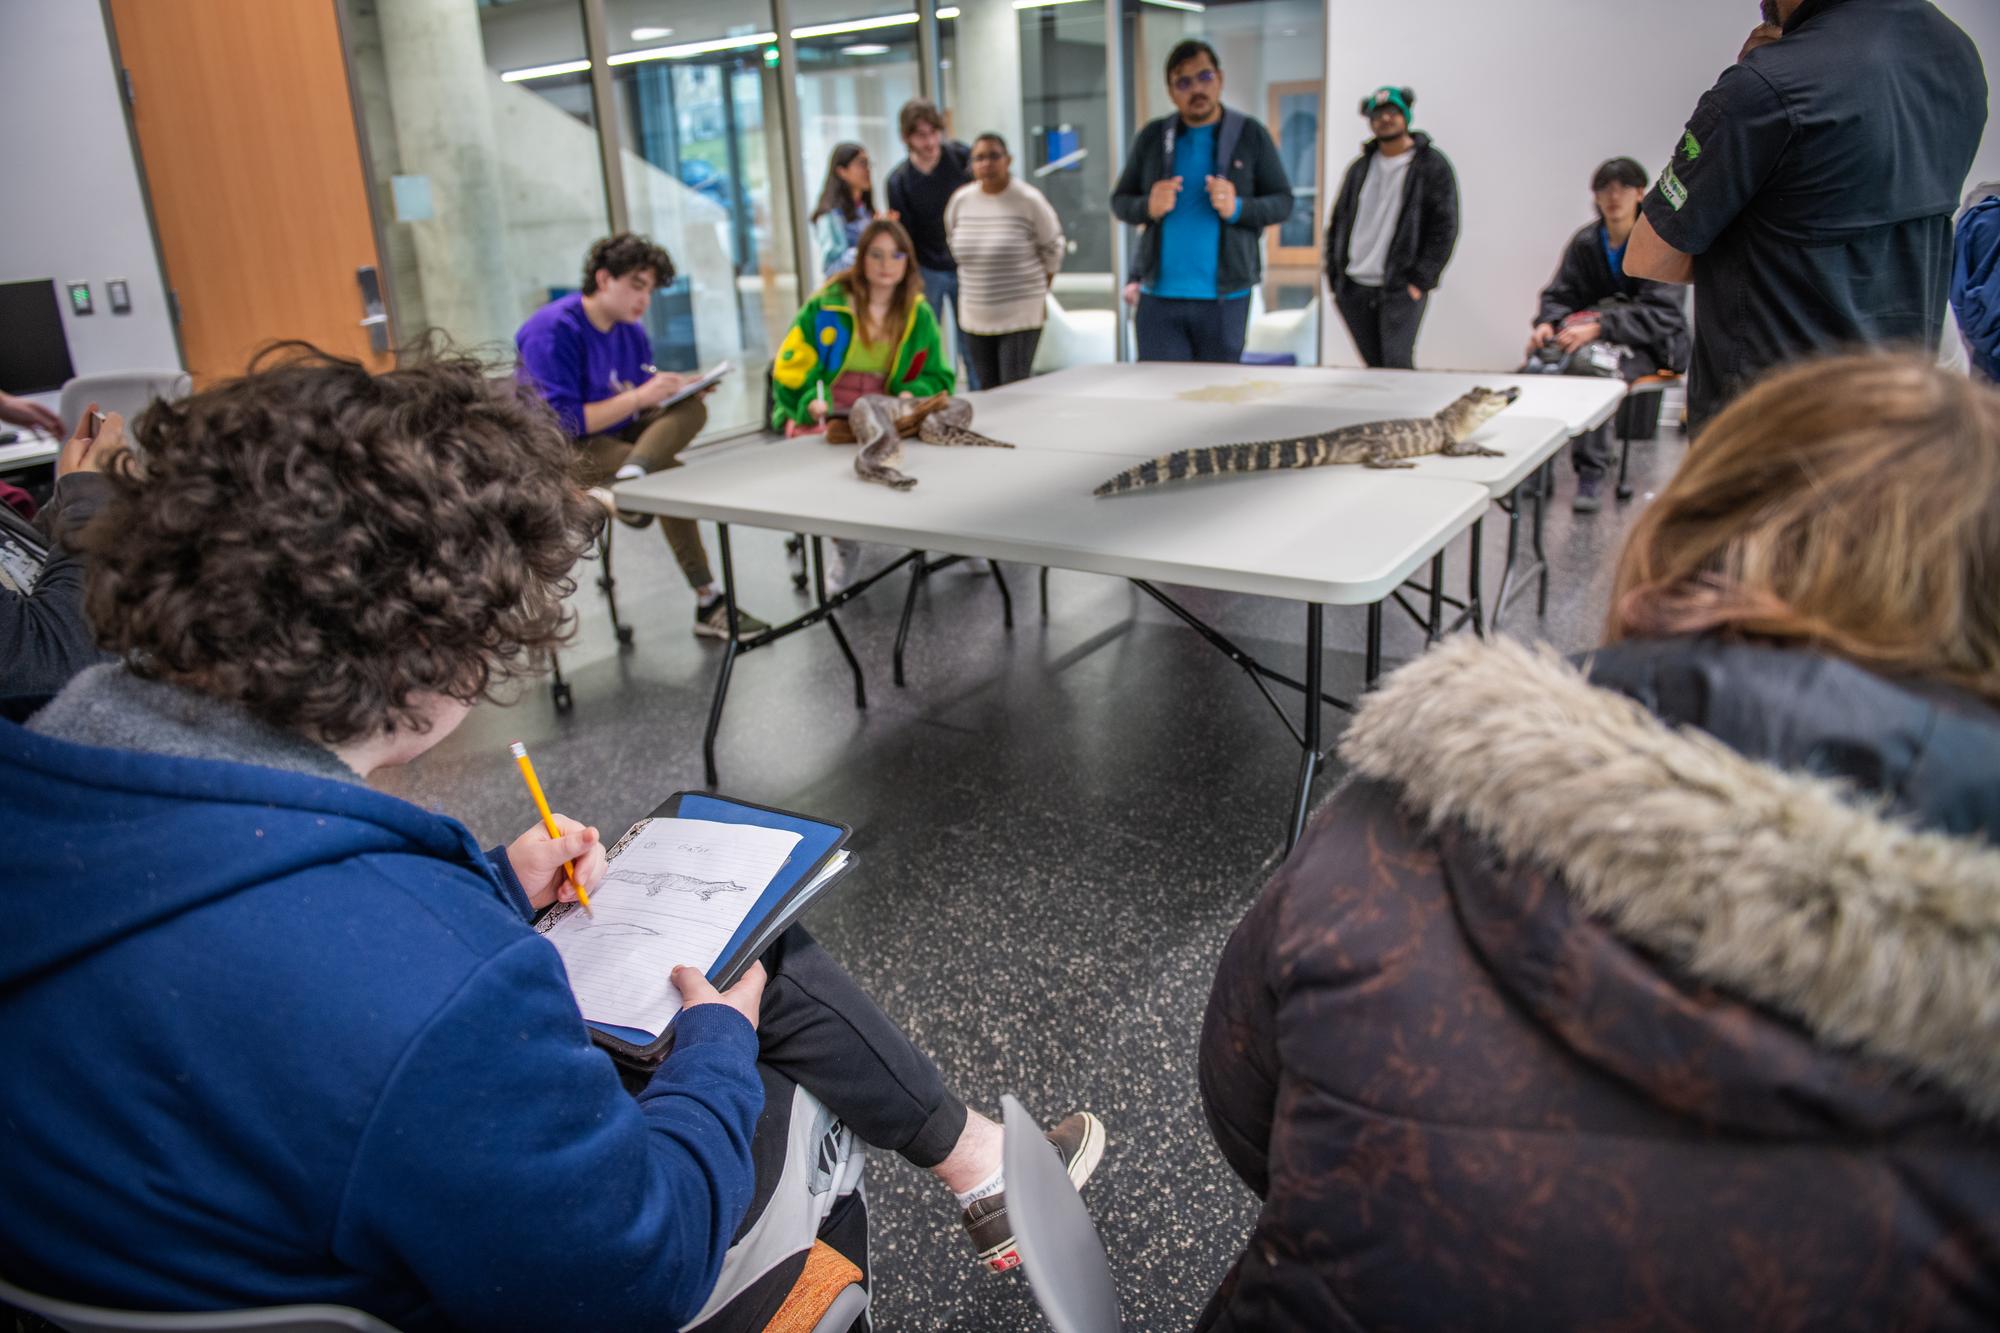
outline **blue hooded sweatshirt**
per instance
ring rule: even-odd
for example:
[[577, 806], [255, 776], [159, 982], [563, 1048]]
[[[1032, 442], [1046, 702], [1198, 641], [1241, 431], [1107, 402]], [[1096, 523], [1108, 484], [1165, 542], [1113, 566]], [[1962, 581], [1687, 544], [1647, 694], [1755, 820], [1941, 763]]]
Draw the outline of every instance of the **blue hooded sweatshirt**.
[[528, 902], [502, 856], [482, 852], [462, 825], [358, 784], [258, 765], [99, 748], [0, 723], [0, 827], [7, 829], [0, 989], [0, 1275], [45, 1294], [140, 1310], [217, 1309], [324, 1301], [362, 1308], [405, 1330], [675, 1328], [700, 1309], [753, 1194], [750, 1141], [762, 1101], [753, 1028], [721, 1005], [686, 1013], [674, 1053], [636, 1101], [588, 1039], [556, 951], [527, 925]]

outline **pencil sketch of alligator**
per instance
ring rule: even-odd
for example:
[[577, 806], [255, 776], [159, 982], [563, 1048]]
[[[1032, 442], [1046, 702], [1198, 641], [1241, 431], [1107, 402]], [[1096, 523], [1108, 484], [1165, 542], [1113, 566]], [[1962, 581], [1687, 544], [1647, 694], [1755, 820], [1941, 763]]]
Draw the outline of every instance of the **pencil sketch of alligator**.
[[620, 870], [614, 865], [606, 879], [619, 880], [644, 889], [648, 897], [656, 896], [663, 891], [693, 894], [705, 902], [719, 894], [748, 892], [747, 886], [730, 881], [709, 881], [673, 872], [645, 873], [634, 870]]
[[1436, 454], [1451, 456], [1499, 456], [1499, 452], [1469, 443], [1470, 438], [1488, 420], [1519, 398], [1519, 388], [1494, 389], [1475, 388], [1430, 417], [1377, 421], [1350, 426], [1316, 435], [1184, 450], [1139, 464], [1097, 486], [1093, 494], [1102, 497], [1197, 477], [1268, 470], [1350, 464], [1379, 469], [1413, 468], [1412, 457]]

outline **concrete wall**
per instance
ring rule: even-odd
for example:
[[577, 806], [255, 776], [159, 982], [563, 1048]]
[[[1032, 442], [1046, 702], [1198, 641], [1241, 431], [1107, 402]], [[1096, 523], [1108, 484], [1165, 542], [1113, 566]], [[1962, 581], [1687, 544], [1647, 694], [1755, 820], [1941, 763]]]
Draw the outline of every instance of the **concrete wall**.
[[[1597, 0], [1537, 0], [1529, 4], [1496, 4], [1489, 0], [1433, 0], [1420, 17], [1428, 38], [1354, 0], [1328, 0], [1327, 207], [1367, 130], [1352, 104], [1384, 82], [1411, 86], [1418, 94], [1415, 125], [1431, 133], [1458, 170], [1464, 216], [1459, 247], [1428, 312], [1416, 351], [1419, 367], [1485, 369], [1518, 364], [1539, 290], [1553, 272], [1565, 237], [1591, 217], [1587, 178], [1601, 159], [1629, 154], [1657, 174], [1698, 98], [1734, 57], [1758, 16], [1754, 0], [1688, 0], [1684, 3], [1607, 4]], [[1939, 0], [1940, 6], [1979, 42], [1991, 76], [2000, 65], [2000, 7], [1991, 0]], [[1343, 326], [1327, 299], [1326, 363], [1359, 364]], [[2000, 177], [2000, 137], [1990, 122], [1975, 179]]]
[[[95, 0], [7, 0], [0, 4], [0, 183], [0, 282], [46, 278], [90, 281], [97, 311], [86, 318], [64, 313], [72, 361], [78, 374], [181, 366], [111, 56], [104, 16]], [[128, 281], [134, 306], [129, 315], [111, 315], [104, 282], [115, 277]]]

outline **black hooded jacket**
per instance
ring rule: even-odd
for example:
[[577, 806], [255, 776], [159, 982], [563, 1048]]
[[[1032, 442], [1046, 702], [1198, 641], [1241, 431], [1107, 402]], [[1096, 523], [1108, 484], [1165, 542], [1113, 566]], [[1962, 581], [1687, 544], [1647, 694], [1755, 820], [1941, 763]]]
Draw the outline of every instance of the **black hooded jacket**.
[[[1426, 292], [1436, 288], [1455, 248], [1459, 227], [1459, 200], [1454, 169], [1426, 133], [1415, 132], [1415, 156], [1405, 180], [1403, 206], [1389, 253], [1382, 286], [1392, 289], [1412, 285]], [[1362, 189], [1371, 162], [1380, 145], [1371, 139], [1345, 174], [1329, 224], [1325, 252], [1329, 282], [1336, 289], [1345, 284], [1351, 240]]]
[[1593, 222], [1578, 230], [1569, 241], [1556, 274], [1542, 292], [1535, 322], [1559, 327], [1564, 318], [1581, 310], [1595, 310], [1606, 341], [1622, 344], [1648, 355], [1658, 368], [1685, 373], [1691, 349], [1691, 336], [1680, 288], [1669, 284], [1613, 273], [1600, 236], [1600, 224]]

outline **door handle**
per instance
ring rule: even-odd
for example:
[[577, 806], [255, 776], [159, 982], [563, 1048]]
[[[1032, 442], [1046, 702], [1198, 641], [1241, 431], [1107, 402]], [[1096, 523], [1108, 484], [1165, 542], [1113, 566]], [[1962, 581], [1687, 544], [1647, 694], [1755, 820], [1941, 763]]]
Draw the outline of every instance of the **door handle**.
[[368, 330], [371, 350], [377, 353], [386, 353], [389, 349], [389, 322], [383, 301], [378, 273], [374, 266], [363, 266], [357, 269], [356, 276], [361, 295], [364, 315], [358, 324]]

